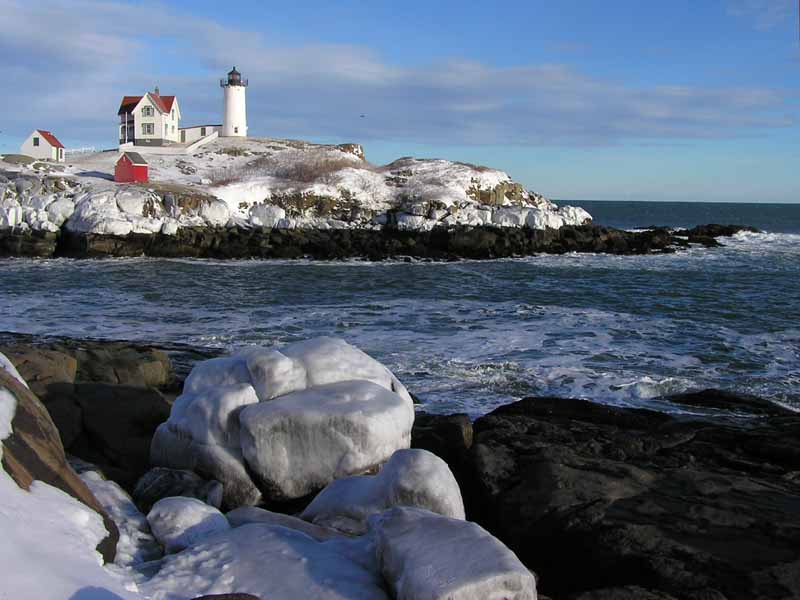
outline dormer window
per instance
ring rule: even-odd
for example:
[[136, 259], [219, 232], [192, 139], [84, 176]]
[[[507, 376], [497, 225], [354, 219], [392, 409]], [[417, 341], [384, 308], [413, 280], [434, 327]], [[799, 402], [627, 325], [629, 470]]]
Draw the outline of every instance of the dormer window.
[[142, 109], [142, 116], [145, 117], [152, 117], [154, 114], [154, 110], [152, 106], [144, 106]]

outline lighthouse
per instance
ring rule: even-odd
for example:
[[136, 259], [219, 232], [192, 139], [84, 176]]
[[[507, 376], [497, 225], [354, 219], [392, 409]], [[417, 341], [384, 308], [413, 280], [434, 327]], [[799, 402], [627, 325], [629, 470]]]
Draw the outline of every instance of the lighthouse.
[[224, 116], [221, 137], [247, 137], [246, 102], [245, 94], [248, 80], [244, 79], [234, 66], [228, 74], [227, 79], [221, 79], [220, 84], [224, 92]]

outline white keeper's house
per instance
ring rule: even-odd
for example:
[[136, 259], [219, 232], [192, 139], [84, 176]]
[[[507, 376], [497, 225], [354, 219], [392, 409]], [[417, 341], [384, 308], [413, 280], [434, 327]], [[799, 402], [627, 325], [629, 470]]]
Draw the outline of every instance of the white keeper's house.
[[21, 146], [20, 150], [21, 154], [38, 159], [50, 160], [58, 162], [65, 162], [64, 146], [51, 131], [37, 129], [32, 132]]
[[157, 86], [153, 92], [148, 92], [142, 96], [124, 96], [120, 104], [118, 115], [120, 120], [119, 129], [119, 140], [120, 144], [132, 143], [137, 146], [164, 146], [181, 142], [180, 124], [181, 114], [179, 104], [176, 96], [161, 96]]

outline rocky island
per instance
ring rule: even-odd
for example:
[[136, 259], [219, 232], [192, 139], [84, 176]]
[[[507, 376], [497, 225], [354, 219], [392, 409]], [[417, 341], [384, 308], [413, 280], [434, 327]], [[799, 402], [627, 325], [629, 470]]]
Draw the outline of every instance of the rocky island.
[[194, 155], [155, 155], [150, 158], [150, 182], [120, 185], [112, 180], [117, 151], [73, 156], [67, 166], [39, 161], [18, 155], [0, 156], [0, 256], [65, 257], [139, 256], [221, 258], [314, 258], [318, 259], [415, 257], [427, 259], [492, 258], [578, 251], [629, 254], [671, 251], [692, 241], [714, 246], [713, 236], [698, 234], [688, 239], [664, 228], [631, 232], [594, 225], [590, 214], [578, 207], [558, 205], [513, 181], [507, 173], [481, 166], [445, 160], [402, 158], [382, 167], [368, 163], [359, 144], [323, 145], [288, 140], [219, 138]]

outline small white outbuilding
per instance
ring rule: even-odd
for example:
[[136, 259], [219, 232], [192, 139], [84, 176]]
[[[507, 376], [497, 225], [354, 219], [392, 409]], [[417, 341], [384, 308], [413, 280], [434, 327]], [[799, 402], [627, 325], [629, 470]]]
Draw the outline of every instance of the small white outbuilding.
[[32, 132], [21, 146], [20, 150], [21, 154], [38, 159], [52, 160], [58, 162], [64, 162], [65, 158], [64, 147], [54, 134], [49, 131], [41, 130], [37, 129]]

